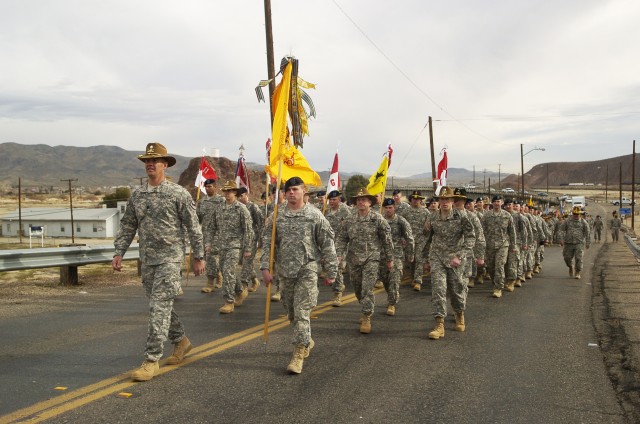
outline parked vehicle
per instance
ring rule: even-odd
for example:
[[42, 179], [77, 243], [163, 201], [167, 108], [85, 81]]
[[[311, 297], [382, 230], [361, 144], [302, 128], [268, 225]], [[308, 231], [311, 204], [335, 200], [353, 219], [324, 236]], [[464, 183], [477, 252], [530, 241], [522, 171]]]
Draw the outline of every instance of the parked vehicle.
[[[624, 197], [622, 197], [622, 201], [621, 201], [618, 199], [613, 200], [612, 199], [611, 204], [616, 206], [623, 205], [631, 205], [632, 203], [631, 199]], [[634, 200], [633, 204], [635, 205], [636, 203]]]
[[586, 201], [585, 196], [574, 196], [572, 199], [572, 203], [573, 207], [579, 206], [577, 207], [583, 208], [588, 205], [587, 204]]
[[510, 188], [506, 188], [502, 189], [502, 191], [503, 193], [514, 194], [516, 193], [514, 189]]
[[549, 196], [548, 193], [544, 192], [540, 192], [536, 194], [540, 197], [547, 197]]
[[469, 183], [471, 184], [466, 184], [464, 187], [465, 189], [470, 190], [476, 189], [476, 186], [477, 185]]

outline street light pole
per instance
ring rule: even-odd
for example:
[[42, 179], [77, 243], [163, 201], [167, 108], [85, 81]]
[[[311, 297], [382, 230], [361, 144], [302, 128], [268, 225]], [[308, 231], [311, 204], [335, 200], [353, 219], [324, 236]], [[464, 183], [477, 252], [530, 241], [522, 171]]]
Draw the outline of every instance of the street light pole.
[[525, 153], [523, 153], [523, 144], [521, 144], [521, 180], [521, 196], [523, 200], [524, 198], [524, 190], [525, 192], [524, 183], [524, 169], [523, 160], [524, 156], [525, 156], [535, 150], [545, 151], [545, 148], [541, 148], [537, 147], [537, 146]]

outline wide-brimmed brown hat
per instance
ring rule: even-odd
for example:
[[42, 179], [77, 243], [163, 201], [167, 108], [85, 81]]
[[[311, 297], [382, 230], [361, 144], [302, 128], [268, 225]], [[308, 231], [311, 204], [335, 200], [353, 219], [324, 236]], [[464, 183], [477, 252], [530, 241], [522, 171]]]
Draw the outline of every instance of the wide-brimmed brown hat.
[[364, 188], [359, 190], [359, 191], [356, 195], [352, 197], [352, 201], [354, 202], [359, 198], [364, 197], [369, 198], [371, 202], [371, 206], [377, 204], [377, 197], [374, 195], [370, 194], [366, 188]]
[[438, 196], [438, 199], [452, 198], [456, 197], [452, 188], [447, 186], [442, 186], [440, 189]]
[[168, 164], [167, 166], [170, 167], [176, 164], [176, 159], [168, 154], [167, 149], [162, 144], [158, 143], [148, 143], [146, 147], [145, 153], [136, 157], [143, 162], [145, 160], [143, 159], [163, 158], [167, 160]]
[[411, 199], [418, 199], [422, 200], [426, 199], [426, 197], [422, 195], [420, 191], [418, 190], [416, 190], [412, 192], [412, 194], [408, 197]]
[[235, 181], [228, 180], [230, 181], [226, 181], [224, 185], [221, 189], [223, 191], [236, 191], [237, 194], [239, 188], [238, 187]]

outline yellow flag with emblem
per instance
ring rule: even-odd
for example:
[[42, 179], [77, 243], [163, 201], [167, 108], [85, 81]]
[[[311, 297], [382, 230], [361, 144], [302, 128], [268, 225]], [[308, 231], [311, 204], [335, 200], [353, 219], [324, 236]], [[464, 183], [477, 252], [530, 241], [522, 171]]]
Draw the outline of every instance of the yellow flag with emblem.
[[386, 155], [385, 155], [378, 169], [369, 179], [369, 183], [367, 187], [367, 190], [370, 194], [375, 195], [384, 191], [386, 184], [388, 169], [388, 159]]

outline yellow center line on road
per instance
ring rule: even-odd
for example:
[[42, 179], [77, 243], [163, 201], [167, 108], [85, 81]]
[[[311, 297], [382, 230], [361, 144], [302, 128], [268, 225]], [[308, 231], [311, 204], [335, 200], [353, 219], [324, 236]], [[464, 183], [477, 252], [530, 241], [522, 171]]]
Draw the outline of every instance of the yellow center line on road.
[[[129, 381], [132, 370], [127, 372], [72, 391], [49, 400], [43, 401], [0, 417], [0, 424], [5, 424], [17, 422], [24, 422], [37, 423], [77, 408], [110, 395], [118, 393], [140, 383]], [[167, 373], [194, 362], [263, 336], [264, 325], [262, 324], [250, 328], [210, 342], [192, 349], [189, 355], [181, 364], [162, 366], [156, 375], [157, 376]], [[279, 318], [269, 322], [269, 333], [290, 325], [287, 318]], [[318, 306], [312, 310], [311, 315], [318, 315], [333, 309], [331, 300]], [[353, 293], [342, 298], [343, 304], [353, 302], [357, 299]], [[160, 363], [164, 365], [165, 360]], [[383, 290], [379, 289], [375, 293]]]

